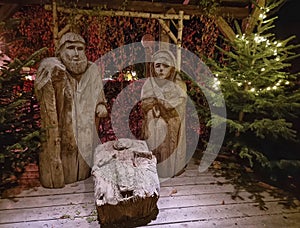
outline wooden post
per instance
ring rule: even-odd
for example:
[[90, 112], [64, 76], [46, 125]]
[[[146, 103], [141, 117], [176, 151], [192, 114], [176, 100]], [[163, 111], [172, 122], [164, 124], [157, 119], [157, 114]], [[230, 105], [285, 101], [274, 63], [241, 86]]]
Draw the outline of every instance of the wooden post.
[[[166, 30], [167, 27], [169, 30], [170, 22], [171, 21], [165, 21], [161, 19], [159, 19], [160, 26], [159, 29], [160, 30], [159, 33], [159, 41], [163, 43], [160, 43], [160, 49], [164, 49], [168, 50], [169, 49], [169, 45], [168, 44], [170, 41], [170, 36], [169, 36], [167, 31]], [[170, 29], [169, 32], [171, 32]]]
[[141, 42], [145, 50], [145, 77], [150, 77], [150, 65], [151, 57], [153, 53], [153, 48], [152, 42], [155, 41], [153, 36], [150, 34], [145, 34], [142, 38]]
[[58, 43], [58, 20], [57, 9], [57, 5], [56, 0], [54, 0], [52, 1], [52, 5], [53, 21], [53, 35], [55, 49], [57, 47]]
[[181, 69], [181, 50], [182, 40], [183, 24], [183, 11], [179, 11], [178, 29], [177, 40], [177, 69], [179, 73]]

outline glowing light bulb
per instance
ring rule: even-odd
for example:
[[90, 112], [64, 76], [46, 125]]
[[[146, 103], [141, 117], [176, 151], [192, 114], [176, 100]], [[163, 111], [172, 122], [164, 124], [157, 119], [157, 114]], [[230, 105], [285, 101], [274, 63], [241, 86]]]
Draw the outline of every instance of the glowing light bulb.
[[266, 18], [266, 15], [263, 13], [262, 12], [259, 16], [259, 20], [260, 19], [262, 20]]
[[265, 71], [265, 68], [262, 68], [261, 70], [262, 72]]

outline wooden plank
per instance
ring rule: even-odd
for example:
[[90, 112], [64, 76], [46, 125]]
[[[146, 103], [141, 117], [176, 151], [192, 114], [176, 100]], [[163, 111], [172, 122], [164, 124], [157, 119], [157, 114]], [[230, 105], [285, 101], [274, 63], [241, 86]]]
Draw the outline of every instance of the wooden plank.
[[72, 219], [45, 220], [28, 222], [18, 222], [7, 224], [0, 224], [0, 228], [18, 228], [22, 227], [22, 228], [26, 227], [33, 228], [76, 228], [74, 227], [83, 228], [87, 228], [85, 227], [92, 228], [99, 228], [100, 226], [98, 223], [96, 216], [90, 216], [86, 217], [80, 217]]
[[225, 218], [221, 219], [201, 220], [181, 223], [161, 224], [155, 224], [141, 227], [145, 227], [168, 228], [196, 227], [206, 228], [217, 227], [227, 228], [237, 227], [242, 228], [247, 227], [247, 228], [270, 227], [298, 227], [300, 222], [300, 213], [294, 213], [288, 214], [282, 213], [284, 214], [268, 215], [262, 215], [245, 217]]
[[95, 207], [95, 203], [81, 203], [83, 204], [57, 206], [47, 207], [40, 207], [21, 209], [17, 209], [5, 210], [1, 211], [0, 224], [8, 224], [14, 222], [24, 222], [54, 219], [69, 218], [75, 218], [81, 216], [88, 216], [94, 213]]
[[[276, 198], [272, 193], [264, 192], [258, 192], [268, 210], [260, 210], [258, 206], [259, 202], [252, 198], [253, 194], [242, 190], [236, 199], [232, 199], [231, 196], [235, 189], [233, 185], [228, 184], [223, 177], [215, 178], [212, 172], [199, 173], [197, 170], [198, 165], [193, 160], [189, 163], [186, 172], [178, 177], [167, 180], [161, 184], [161, 194], [158, 204], [160, 211], [157, 219], [148, 225], [158, 227], [181, 227], [185, 226], [192, 227], [230, 227], [234, 226], [241, 227], [258, 227], [263, 224], [269, 227], [276, 227], [277, 224], [283, 227], [295, 227], [300, 221], [300, 204], [298, 200], [293, 200], [295, 208], [287, 209], [282, 204], [287, 202], [286, 198]], [[0, 199], [0, 228], [21, 227], [100, 227], [96, 221], [90, 223], [86, 220], [96, 220], [96, 215], [91, 215], [95, 209], [93, 194], [93, 181], [90, 177], [89, 179], [73, 184], [68, 185], [64, 188], [60, 189], [46, 189], [41, 187], [29, 190], [23, 192], [12, 200], [8, 199]]]
[[209, 176], [187, 176], [185, 177], [180, 177], [172, 178], [168, 180], [161, 183], [160, 186], [163, 187], [177, 186], [188, 185], [210, 184], [224, 184], [229, 182], [224, 178], [222, 177], [215, 178], [217, 177]]
[[[34, 205], [45, 206], [49, 206], [49, 202], [52, 205], [58, 205], [59, 200], [63, 201], [61, 205], [66, 204], [71, 202], [74, 204], [82, 202], [82, 199], [89, 200], [87, 199], [93, 200], [93, 187], [92, 184], [90, 189], [85, 188], [82, 193], [75, 193], [68, 191], [57, 194], [51, 194], [47, 195], [41, 194], [30, 195], [30, 193], [27, 195], [22, 194], [15, 197], [5, 199], [1, 199], [0, 204], [0, 210], [8, 209], [13, 208], [19, 208], [34, 207]], [[168, 187], [182, 186], [191, 185], [198, 184], [196, 185], [203, 184], [223, 184], [226, 180], [222, 178], [223, 183], [217, 179], [218, 181], [213, 177], [202, 176], [204, 177], [196, 177], [174, 178], [169, 180], [161, 184], [161, 188]]]
[[[190, 207], [169, 208], [161, 209], [156, 220], [149, 224], [163, 224], [183, 222], [203, 220], [236, 218], [237, 217], [248, 217], [264, 215], [272, 215], [285, 213], [287, 214], [300, 213], [299, 207], [297, 208], [285, 209], [283, 205], [281, 205], [277, 202], [266, 202], [267, 210], [261, 210], [255, 205], [257, 203], [220, 205], [210, 205]], [[60, 206], [50, 207], [45, 207], [29, 209], [13, 210], [6, 210], [1, 212], [0, 224], [7, 224], [21, 222], [27, 222], [31, 221], [33, 222], [49, 220], [67, 218], [75, 219], [81, 217], [87, 217], [93, 214], [95, 206], [92, 204], [81, 204], [77, 205]]]
[[37, 187], [27, 190], [22, 191], [20, 194], [14, 196], [15, 198], [22, 197], [44, 196], [51, 195], [70, 194], [74, 193], [93, 192], [93, 180], [90, 176], [88, 179], [71, 184], [67, 184], [64, 188], [53, 189], [41, 187]]
[[284, 209], [282, 205], [280, 205], [276, 202], [267, 202], [266, 206], [269, 210], [260, 210], [257, 206], [256, 208], [256, 203], [227, 205], [207, 206], [193, 207], [179, 208], [160, 210], [160, 211], [156, 220], [149, 224], [164, 224], [182, 222], [203, 220], [220, 219], [242, 217], [247, 217], [254, 216], [278, 214], [287, 213], [287, 214], [294, 213], [300, 213], [300, 208]]
[[[215, 227], [229, 228], [234, 227], [238, 227], [242, 228], [245, 227], [249, 228], [268, 227], [298, 227], [299, 223], [300, 213], [290, 213], [288, 214], [284, 213], [279, 215], [263, 215], [247, 217], [239, 217], [219, 219], [203, 220], [194, 221], [178, 223], [160, 224], [151, 224], [141, 227], [171, 228], [194, 227], [208, 228]], [[38, 221], [27, 223], [16, 223], [1, 225], [0, 223], [0, 228], [32, 227], [55, 227], [53, 228], [60, 227], [69, 228], [80, 227], [99, 228], [97, 221], [87, 222], [87, 218], [91, 220], [96, 217], [91, 216], [89, 217], [80, 217], [73, 220], [69, 219]]]
[[[225, 193], [217, 193], [185, 195], [176, 195], [176, 193], [169, 196], [160, 196], [158, 203], [159, 208], [169, 208], [182, 206], [187, 207], [187, 206], [206, 205], [229, 204], [242, 203], [255, 202], [255, 198], [251, 197], [254, 194], [245, 191], [241, 191], [236, 199], [232, 199], [231, 194]], [[2, 199], [0, 203], [0, 211], [4, 210], [17, 209], [21, 209], [39, 207], [45, 207], [71, 205], [86, 203], [94, 203], [94, 192], [89, 192], [87, 193], [66, 194], [58, 195], [41, 196], [31, 197], [26, 197], [10, 199]], [[273, 195], [267, 192], [263, 192], [258, 195], [262, 198], [263, 202], [281, 201], [284, 199], [274, 197]], [[299, 205], [299, 201], [295, 200], [292, 202], [296, 205]]]
[[[165, 197], [160, 197], [158, 204], [158, 209], [166, 209], [177, 208], [188, 207], [207, 206], [222, 205], [245, 204], [254, 203], [259, 204], [259, 202], [256, 202], [256, 199], [251, 197], [252, 195], [247, 192], [241, 192], [237, 198], [233, 199], [230, 195], [225, 193], [215, 194], [203, 194], [183, 196], [176, 196], [176, 195]], [[276, 202], [280, 203], [284, 200], [272, 197], [269, 193], [264, 193], [259, 196], [263, 197], [263, 203], [272, 202]], [[299, 201], [294, 200], [295, 205], [300, 206]]]
[[37, 207], [45, 207], [70, 205], [73, 204], [73, 205], [85, 203], [90, 203], [90, 204], [94, 203], [94, 192], [88, 192], [86, 193], [65, 194], [57, 195], [42, 196], [30, 197], [25, 197], [10, 199], [2, 199], [0, 203], [0, 211], [2, 210], [17, 209], [32, 208]]

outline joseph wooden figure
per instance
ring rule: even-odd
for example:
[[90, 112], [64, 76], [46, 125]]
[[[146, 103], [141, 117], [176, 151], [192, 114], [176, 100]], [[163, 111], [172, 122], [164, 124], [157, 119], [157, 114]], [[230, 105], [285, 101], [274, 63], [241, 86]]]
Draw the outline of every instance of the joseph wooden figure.
[[45, 58], [41, 63], [38, 69], [35, 84], [35, 90], [40, 106], [42, 126], [46, 133], [39, 158], [40, 176], [41, 183], [44, 187], [55, 188], [63, 187], [66, 183], [72, 183], [87, 178], [90, 174], [90, 168], [92, 165], [93, 152], [99, 141], [95, 123], [99, 123], [99, 118], [107, 116], [106, 103], [103, 91], [103, 86], [100, 72], [96, 65], [88, 61], [85, 52], [85, 41], [80, 35], [73, 33], [66, 33], [61, 38], [58, 44], [56, 53], [56, 57]]
[[144, 118], [143, 125], [143, 137], [146, 141], [149, 148], [157, 158], [157, 163], [158, 174], [160, 178], [165, 178], [172, 177], [182, 171], [186, 164], [186, 145], [185, 122], [185, 115], [187, 95], [186, 90], [186, 85], [181, 79], [176, 70], [176, 60], [172, 52], [165, 50], [160, 50], [153, 54], [150, 66], [150, 76], [145, 82], [142, 88], [141, 96], [142, 102], [142, 109]]

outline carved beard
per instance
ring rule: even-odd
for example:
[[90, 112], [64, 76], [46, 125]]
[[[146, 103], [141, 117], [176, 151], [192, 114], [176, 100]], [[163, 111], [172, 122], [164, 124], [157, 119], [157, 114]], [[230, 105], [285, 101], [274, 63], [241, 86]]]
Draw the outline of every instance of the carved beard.
[[69, 72], [72, 74], [77, 75], [82, 74], [86, 71], [88, 63], [87, 58], [84, 54], [80, 60], [74, 60], [67, 58], [67, 56], [66, 55], [62, 53], [61, 55], [61, 59], [64, 64]]

